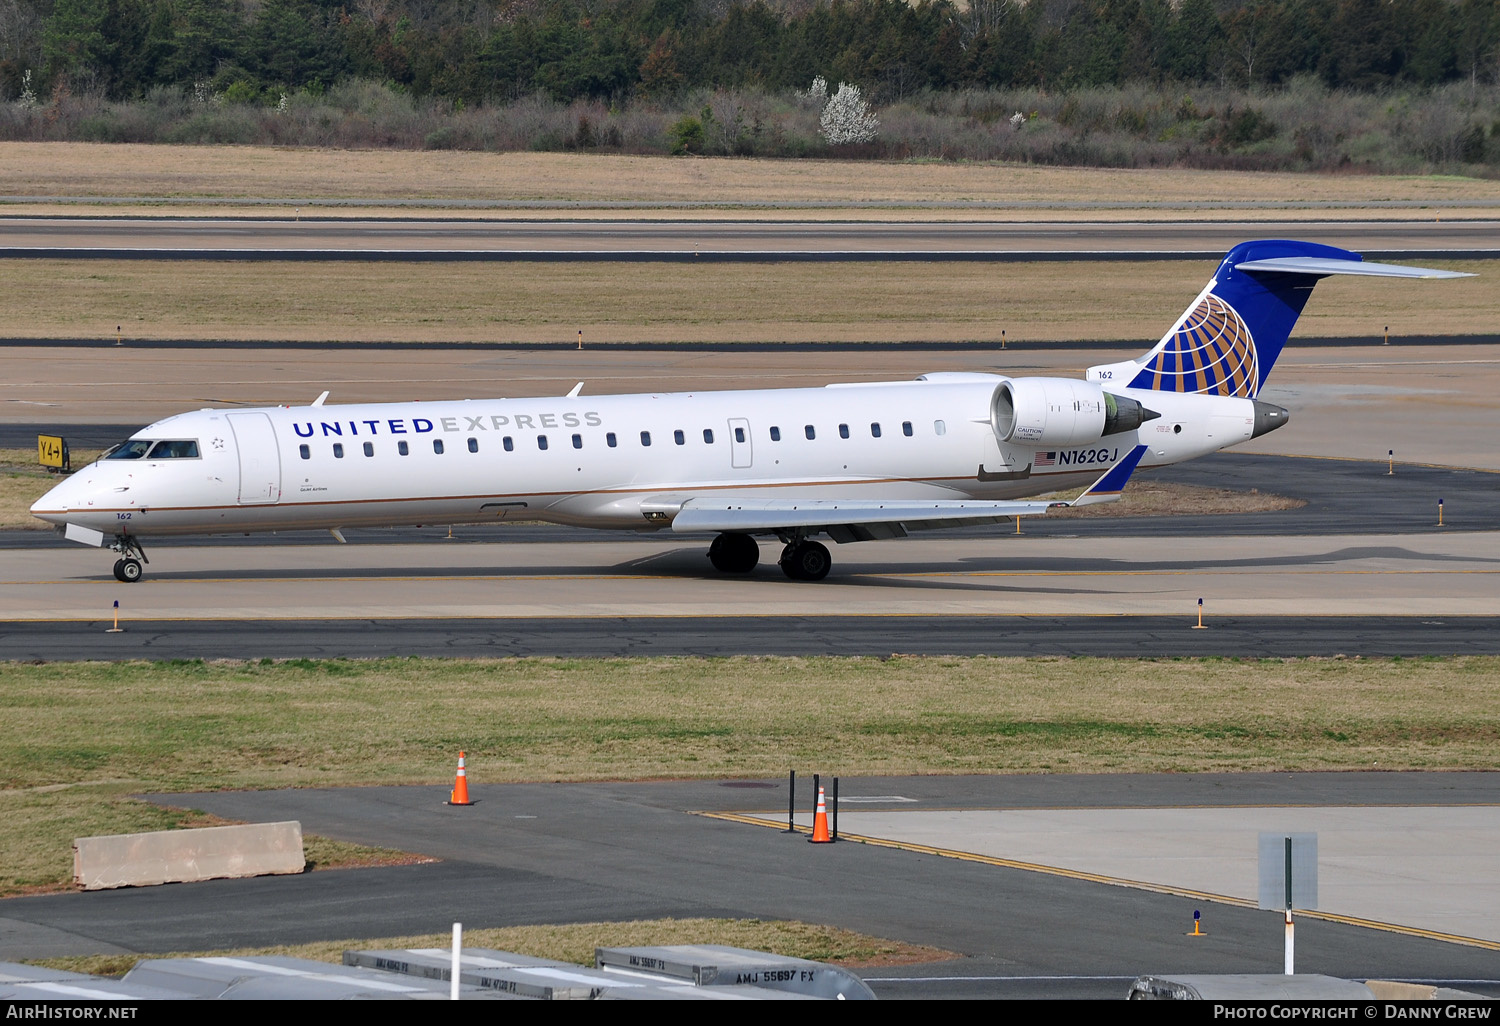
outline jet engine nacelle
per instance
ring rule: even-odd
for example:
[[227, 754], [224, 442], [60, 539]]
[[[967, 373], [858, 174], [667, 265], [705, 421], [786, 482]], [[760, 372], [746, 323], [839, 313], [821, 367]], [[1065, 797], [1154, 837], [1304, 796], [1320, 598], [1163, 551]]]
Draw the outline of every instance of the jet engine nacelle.
[[1143, 423], [1161, 416], [1134, 400], [1104, 391], [1097, 383], [1065, 378], [1030, 377], [1005, 380], [995, 389], [991, 401], [991, 424], [999, 441], [1063, 447], [1095, 441], [1107, 435], [1134, 430]]

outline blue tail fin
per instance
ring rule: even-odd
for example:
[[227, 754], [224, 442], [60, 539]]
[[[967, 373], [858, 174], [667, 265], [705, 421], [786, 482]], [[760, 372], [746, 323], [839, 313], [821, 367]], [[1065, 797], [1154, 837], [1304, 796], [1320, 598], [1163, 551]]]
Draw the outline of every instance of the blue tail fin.
[[1146, 357], [1139, 372], [1129, 381], [1132, 387], [1255, 398], [1287, 340], [1317, 280], [1325, 275], [1284, 270], [1245, 269], [1241, 264], [1296, 258], [1359, 263], [1359, 255], [1329, 246], [1293, 241], [1268, 240], [1243, 243], [1233, 248], [1223, 260], [1209, 285], [1160, 343]]
[[1256, 398], [1318, 279], [1332, 274], [1398, 278], [1451, 278], [1471, 276], [1465, 273], [1368, 262], [1352, 252], [1320, 244], [1282, 240], [1241, 242], [1226, 255], [1209, 284], [1159, 343], [1138, 360], [1089, 368], [1088, 380], [1127, 384], [1132, 388]]

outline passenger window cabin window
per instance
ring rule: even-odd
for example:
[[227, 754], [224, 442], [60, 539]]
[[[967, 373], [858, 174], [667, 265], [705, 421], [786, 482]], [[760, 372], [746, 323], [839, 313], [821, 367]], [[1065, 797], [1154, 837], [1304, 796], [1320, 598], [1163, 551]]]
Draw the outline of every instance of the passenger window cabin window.
[[397, 446], [399, 455], [404, 456], [408, 456], [410, 451], [408, 442], [404, 440], [399, 441]]
[[574, 433], [571, 437], [572, 444], [575, 449], [581, 449], [583, 445], [581, 434]]
[[946, 434], [946, 426], [943, 420], [939, 419], [934, 422], [934, 428], [935, 434], [941, 436]]
[[815, 440], [815, 428], [811, 425], [805, 425], [805, 435], [808, 440]]
[[846, 439], [850, 438], [850, 432], [847, 424], [839, 424], [839, 433], [841, 438]]
[[674, 431], [674, 443], [680, 446], [685, 444], [685, 437], [684, 432], [680, 429]]
[[538, 449], [544, 451], [548, 449], [548, 440], [546, 435], [538, 435], [537, 438]]
[[737, 443], [741, 443], [745, 442], [745, 430], [741, 427], [734, 428], [735, 440]]
[[342, 443], [334, 443], [332, 447], [334, 457], [341, 460], [344, 456], [344, 449]]
[[444, 443], [441, 439], [433, 439], [433, 450], [435, 454], [443, 454], [445, 450]]
[[714, 440], [713, 430], [704, 428], [703, 433], [704, 442], [707, 444], [713, 444]]
[[911, 422], [903, 422], [902, 429], [903, 427], [903, 434], [907, 437], [913, 437], [913, 426]]
[[881, 438], [881, 425], [877, 422], [872, 422], [870, 425], [871, 436], [875, 438]]
[[366, 457], [373, 457], [374, 453], [374, 448], [373, 443], [367, 441], [363, 443], [363, 452]]
[[477, 438], [471, 437], [467, 439], [468, 452], [477, 453], [479, 448]]
[[617, 438], [615, 432], [610, 432], [606, 434], [607, 446], [611, 448], [617, 447]]
[[511, 452], [514, 448], [513, 438], [510, 436], [504, 436], [502, 440], [503, 448], [506, 452]]
[[651, 444], [651, 436], [649, 431], [643, 431], [640, 433], [641, 445], [648, 448]]
[[779, 426], [772, 426], [770, 429], [770, 439], [773, 441], [781, 441], [781, 434]]
[[310, 447], [306, 444], [299, 445], [299, 454], [301, 459], [306, 460], [310, 460]]

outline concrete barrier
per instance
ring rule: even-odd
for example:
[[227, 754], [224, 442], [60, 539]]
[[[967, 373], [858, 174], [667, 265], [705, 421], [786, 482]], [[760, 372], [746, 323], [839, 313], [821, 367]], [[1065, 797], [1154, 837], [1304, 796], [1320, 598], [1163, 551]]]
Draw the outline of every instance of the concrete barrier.
[[90, 890], [214, 879], [302, 873], [305, 867], [300, 821], [281, 822], [78, 838], [74, 842], [74, 882], [83, 889]]

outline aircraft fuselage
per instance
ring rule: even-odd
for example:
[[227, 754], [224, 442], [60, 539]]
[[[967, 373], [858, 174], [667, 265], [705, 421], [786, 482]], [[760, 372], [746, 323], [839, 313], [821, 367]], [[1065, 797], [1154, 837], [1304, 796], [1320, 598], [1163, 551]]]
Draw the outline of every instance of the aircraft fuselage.
[[934, 380], [826, 386], [822, 388], [201, 410], [169, 418], [136, 432], [134, 440], [196, 442], [196, 455], [103, 459], [77, 472], [32, 508], [41, 519], [114, 534], [150, 536], [528, 519], [598, 528], [656, 530], [671, 520], [646, 513], [702, 496], [915, 499], [1009, 499], [1080, 487], [1094, 480], [1140, 442], [1149, 446], [1141, 467], [1163, 466], [1251, 438], [1256, 406], [1250, 399], [1113, 389], [1162, 415], [1136, 429], [1064, 445], [1000, 440], [992, 422], [991, 404], [1000, 375], [933, 375]]

